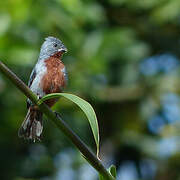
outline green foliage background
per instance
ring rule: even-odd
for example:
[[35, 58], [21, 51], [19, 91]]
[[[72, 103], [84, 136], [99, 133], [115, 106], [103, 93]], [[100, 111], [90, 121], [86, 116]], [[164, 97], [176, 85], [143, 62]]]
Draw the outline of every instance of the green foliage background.
[[[61, 39], [70, 51], [63, 58], [69, 74], [69, 84], [65, 91], [78, 95], [90, 102], [96, 111], [100, 127], [101, 151], [101, 158], [107, 167], [113, 162], [117, 167], [118, 178], [125, 180], [129, 178], [128, 174], [132, 175], [131, 179], [180, 179], [180, 150], [179, 135], [180, 129], [179, 94], [180, 90], [179, 75], [179, 68], [180, 4], [179, 0], [88, 0], [7, 0], [0, 2], [0, 59], [23, 80], [27, 83], [31, 71], [38, 57], [40, 47], [45, 37], [52, 35]], [[0, 179], [10, 180], [37, 179], [65, 179], [69, 180], [96, 179], [97, 175], [81, 157], [78, 151], [74, 147], [56, 128], [53, 124], [46, 119], [44, 121], [44, 129], [42, 142], [38, 143], [27, 142], [17, 136], [18, 129], [26, 114], [26, 108], [25, 97], [6, 79], [0, 74]], [[76, 106], [61, 98], [58, 104], [54, 108], [81, 138], [95, 151], [95, 146], [90, 128], [82, 112]], [[155, 60], [142, 69], [142, 63], [150, 57]], [[177, 64], [172, 66], [172, 56]]]

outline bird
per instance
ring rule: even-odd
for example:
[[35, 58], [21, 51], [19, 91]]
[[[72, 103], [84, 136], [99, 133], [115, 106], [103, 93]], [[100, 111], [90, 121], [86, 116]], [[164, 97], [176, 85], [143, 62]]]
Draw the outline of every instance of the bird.
[[[31, 90], [31, 91], [37, 95], [39, 99], [48, 94], [62, 92], [65, 87], [66, 87], [68, 79], [67, 74], [67, 72], [65, 66], [62, 61], [62, 58], [63, 54], [67, 52], [67, 48], [66, 47], [60, 39], [50, 36], [46, 38], [41, 47], [39, 57], [36, 64], [32, 70], [28, 84], [28, 86]], [[27, 110], [28, 108], [27, 114], [18, 132], [19, 137], [21, 137], [25, 139], [32, 140], [35, 142], [37, 140], [41, 140], [41, 137], [43, 129], [43, 122], [42, 118], [43, 114], [38, 108], [37, 106], [32, 103], [28, 98], [27, 101]], [[56, 103], [58, 99], [50, 99], [44, 102], [46, 104], [50, 107], [51, 107]]]

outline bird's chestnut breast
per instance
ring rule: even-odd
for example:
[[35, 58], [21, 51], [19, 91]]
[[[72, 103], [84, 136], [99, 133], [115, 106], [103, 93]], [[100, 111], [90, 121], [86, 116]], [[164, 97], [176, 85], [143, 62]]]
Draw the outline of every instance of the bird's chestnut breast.
[[61, 92], [61, 90], [65, 85], [65, 79], [64, 74], [62, 70], [64, 69], [64, 65], [60, 59], [55, 57], [51, 57], [46, 60], [45, 61], [45, 65], [47, 69], [47, 73], [42, 77], [41, 86], [41, 87], [45, 93], [45, 94]]

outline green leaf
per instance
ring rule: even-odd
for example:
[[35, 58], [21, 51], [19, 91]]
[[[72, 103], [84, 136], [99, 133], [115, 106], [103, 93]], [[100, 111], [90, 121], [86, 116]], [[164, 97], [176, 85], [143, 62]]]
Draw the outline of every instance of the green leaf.
[[51, 93], [53, 94], [49, 94], [41, 98], [38, 103], [39, 105], [43, 102], [49, 99], [56, 98], [58, 98], [62, 96], [68, 99], [76, 104], [80, 107], [87, 117], [91, 127], [96, 144], [97, 148], [97, 156], [98, 158], [99, 150], [99, 130], [97, 118], [94, 110], [90, 104], [86, 101], [79, 97], [75, 95], [67, 93]]
[[115, 165], [111, 165], [108, 170], [115, 179], [116, 177], [116, 169]]
[[[115, 165], [111, 165], [108, 169], [108, 171], [112, 176], [112, 178], [113, 176], [115, 180], [116, 178], [116, 169]], [[99, 180], [106, 180], [106, 178], [104, 178], [100, 173], [99, 175]]]

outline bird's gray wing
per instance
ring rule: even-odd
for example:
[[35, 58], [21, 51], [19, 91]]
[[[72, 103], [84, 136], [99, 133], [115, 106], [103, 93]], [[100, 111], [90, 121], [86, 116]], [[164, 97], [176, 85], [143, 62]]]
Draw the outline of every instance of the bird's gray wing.
[[[31, 86], [34, 79], [35, 79], [37, 72], [36, 74], [36, 69], [34, 68], [31, 73], [30, 78], [28, 82], [28, 86], [30, 89], [30, 85]], [[32, 103], [31, 102], [28, 98], [27, 100], [27, 110], [29, 108]]]
[[34, 68], [31, 73], [30, 78], [28, 83], [28, 87], [30, 87], [31, 86], [33, 81], [36, 76], [36, 69]]

